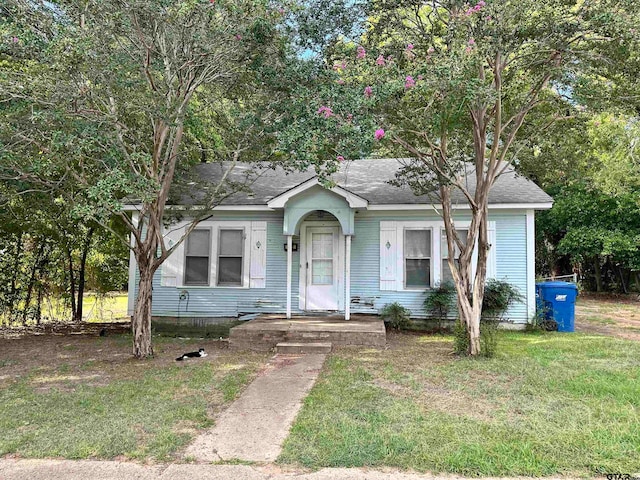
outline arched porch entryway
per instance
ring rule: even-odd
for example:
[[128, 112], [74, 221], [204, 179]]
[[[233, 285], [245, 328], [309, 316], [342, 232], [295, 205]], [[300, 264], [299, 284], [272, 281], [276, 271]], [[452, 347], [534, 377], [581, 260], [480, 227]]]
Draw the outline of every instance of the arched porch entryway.
[[363, 202], [360, 198], [351, 199], [339, 192], [326, 189], [318, 185], [313, 185], [283, 201], [284, 214], [283, 233], [287, 239], [287, 318], [291, 318], [292, 302], [292, 275], [293, 263], [292, 248], [294, 235], [300, 235], [300, 282], [299, 309], [307, 311], [343, 311], [346, 321], [350, 318], [350, 283], [351, 242], [354, 231], [355, 209]]

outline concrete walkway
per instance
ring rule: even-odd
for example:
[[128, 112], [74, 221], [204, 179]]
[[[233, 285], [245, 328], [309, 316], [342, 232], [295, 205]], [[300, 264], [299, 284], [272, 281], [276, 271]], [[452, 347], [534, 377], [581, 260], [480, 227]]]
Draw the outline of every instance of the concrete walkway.
[[195, 442], [186, 449], [185, 456], [200, 461], [240, 460], [262, 462], [272, 462], [278, 457], [283, 443], [306, 395], [313, 385], [323, 365], [326, 355], [316, 354], [292, 356], [276, 355], [236, 401], [220, 415], [212, 429], [196, 438]]
[[[311, 473], [283, 472], [272, 466], [256, 467], [244, 465], [176, 464], [147, 466], [131, 463], [104, 461], [40, 460], [26, 460], [0, 459], [0, 480], [153, 480], [182, 480], [186, 479], [209, 480], [451, 480], [464, 478], [452, 475], [438, 476], [406, 473], [393, 470], [381, 471], [362, 469], [330, 468]], [[546, 480], [553, 480], [553, 477], [546, 477]], [[492, 480], [487, 477], [482, 480]], [[561, 479], [568, 480], [568, 476]]]

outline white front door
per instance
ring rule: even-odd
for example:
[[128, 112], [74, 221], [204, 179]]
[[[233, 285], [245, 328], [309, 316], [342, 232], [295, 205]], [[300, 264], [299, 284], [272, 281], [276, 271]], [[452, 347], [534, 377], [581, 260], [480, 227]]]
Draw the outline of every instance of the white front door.
[[338, 310], [339, 300], [338, 296], [339, 292], [339, 227], [308, 227], [306, 233], [306, 293], [305, 310]]

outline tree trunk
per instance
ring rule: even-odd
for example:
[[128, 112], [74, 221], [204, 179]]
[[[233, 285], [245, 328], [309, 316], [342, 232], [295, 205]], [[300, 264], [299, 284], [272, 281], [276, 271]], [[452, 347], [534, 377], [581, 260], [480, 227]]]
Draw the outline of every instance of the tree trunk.
[[17, 238], [17, 240], [14, 257], [12, 276], [11, 281], [9, 301], [8, 308], [8, 319], [9, 323], [11, 323], [17, 295], [17, 291], [18, 277], [20, 270], [20, 266], [22, 255], [23, 233], [21, 232]]
[[133, 348], [133, 355], [137, 358], [141, 359], [153, 356], [153, 351], [151, 341], [152, 290], [153, 272], [148, 264], [139, 265], [139, 269], [140, 277], [134, 312], [132, 320]]
[[92, 236], [94, 232], [94, 228], [92, 226], [89, 230], [85, 239], [81, 256], [79, 268], [78, 283], [76, 310], [74, 316], [74, 322], [81, 322], [83, 315], [83, 298], [85, 285], [86, 263], [88, 254], [90, 249]]
[[625, 280], [623, 274], [622, 269], [618, 264], [617, 268], [620, 278], [623, 291], [624, 294], [628, 294], [628, 291]]
[[36, 324], [39, 325], [41, 324], [42, 302], [43, 298], [43, 287], [42, 280], [40, 280], [39, 283], [38, 288], [37, 301], [36, 320]]
[[[486, 271], [486, 250], [483, 256], [479, 254], [478, 263], [475, 280], [472, 276], [472, 259], [476, 238], [479, 244], [478, 253], [482, 245], [486, 246], [487, 233], [486, 228], [486, 215], [483, 221], [481, 212], [473, 212], [480, 217], [477, 226], [478, 232], [473, 232], [473, 221], [468, 230], [467, 243], [460, 256], [459, 265], [455, 263], [453, 256], [449, 255], [448, 261], [453, 277], [457, 295], [457, 304], [460, 322], [466, 327], [469, 347], [467, 353], [472, 356], [479, 355], [481, 351], [480, 338], [480, 317], [484, 291], [484, 282]], [[440, 191], [443, 208], [443, 217], [447, 238], [448, 252], [454, 251], [455, 245], [453, 240], [455, 232], [451, 208], [450, 193], [449, 187], [441, 187]]]
[[72, 320], [75, 321], [77, 309], [76, 304], [76, 297], [75, 280], [73, 260], [73, 254], [71, 249], [67, 244], [65, 251], [67, 256], [69, 273], [69, 279], [70, 295]]
[[602, 292], [603, 290], [603, 286], [601, 270], [600, 259], [597, 255], [594, 259], [594, 269], [596, 284], [596, 291], [598, 292]]
[[38, 267], [40, 264], [40, 260], [44, 250], [44, 243], [40, 243], [30, 274], [29, 281], [22, 314], [22, 321], [23, 325], [26, 325], [27, 321], [28, 310], [30, 305]]

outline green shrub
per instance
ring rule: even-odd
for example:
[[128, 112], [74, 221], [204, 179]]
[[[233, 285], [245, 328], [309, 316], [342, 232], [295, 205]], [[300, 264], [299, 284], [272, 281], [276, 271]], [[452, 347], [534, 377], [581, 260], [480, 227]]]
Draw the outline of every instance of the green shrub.
[[[480, 330], [480, 336], [481, 356], [489, 358], [494, 357], [497, 350], [498, 328], [498, 321], [481, 321]], [[457, 320], [454, 326], [453, 332], [454, 338], [454, 353], [461, 355], [467, 355], [469, 347], [469, 339], [465, 325]]]
[[396, 330], [400, 330], [408, 328], [411, 322], [410, 319], [410, 310], [404, 307], [397, 302], [389, 304], [385, 304], [383, 308], [380, 310], [380, 314], [387, 325]]
[[459, 355], [464, 355], [468, 354], [469, 342], [468, 336], [465, 325], [460, 321], [456, 321], [453, 329], [454, 341], [454, 352]]
[[[481, 356], [490, 358], [496, 355], [498, 344], [498, 327], [500, 322], [504, 317], [508, 309], [513, 303], [523, 301], [524, 297], [520, 293], [518, 289], [507, 282], [498, 280], [490, 279], [485, 286], [484, 299], [480, 323], [480, 340]], [[468, 351], [469, 341], [466, 328], [461, 322], [457, 322], [454, 328], [454, 350], [456, 354], [466, 355]]]
[[487, 320], [481, 319], [480, 326], [480, 334], [481, 356], [488, 358], [494, 357], [497, 351], [498, 343], [498, 329], [499, 321], [491, 319]]
[[558, 326], [557, 322], [551, 318], [547, 318], [546, 312], [548, 308], [544, 307], [541, 309], [537, 308], [535, 314], [527, 323], [525, 327], [525, 332], [534, 332], [553, 331], [557, 330]]
[[482, 318], [488, 320], [501, 321], [509, 308], [513, 303], [522, 302], [524, 298], [516, 287], [505, 281], [501, 280], [490, 279], [486, 282], [484, 293], [484, 298], [482, 308]]
[[430, 317], [437, 319], [438, 325], [438, 331], [442, 331], [442, 323], [447, 320], [448, 315], [455, 302], [456, 289], [453, 283], [448, 281], [438, 285], [428, 293], [424, 301], [424, 307]]

